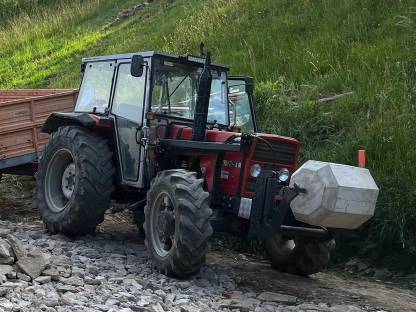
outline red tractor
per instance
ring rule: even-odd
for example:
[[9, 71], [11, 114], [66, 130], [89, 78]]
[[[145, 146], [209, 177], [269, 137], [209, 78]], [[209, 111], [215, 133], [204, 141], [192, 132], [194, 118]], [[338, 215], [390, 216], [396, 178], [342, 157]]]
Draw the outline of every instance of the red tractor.
[[105, 211], [110, 208], [111, 201], [127, 203], [133, 211], [138, 227], [144, 229], [146, 245], [155, 266], [164, 274], [177, 277], [193, 275], [204, 263], [210, 237], [214, 231], [231, 233], [264, 239], [266, 251], [273, 266], [279, 270], [304, 275], [316, 273], [327, 265], [334, 232], [322, 226], [313, 225], [297, 220], [289, 207], [292, 199], [306, 191], [296, 184], [289, 186], [290, 177], [296, 169], [300, 148], [298, 140], [282, 136], [258, 133], [252, 97], [254, 81], [248, 77], [228, 77], [228, 67], [211, 63], [210, 56], [176, 56], [153, 52], [144, 52], [82, 59], [83, 78], [74, 113], [53, 113], [44, 124], [43, 132], [49, 133], [49, 140], [39, 164], [37, 175], [37, 201], [45, 224], [50, 233], [60, 232], [72, 236], [90, 233], [103, 221]]

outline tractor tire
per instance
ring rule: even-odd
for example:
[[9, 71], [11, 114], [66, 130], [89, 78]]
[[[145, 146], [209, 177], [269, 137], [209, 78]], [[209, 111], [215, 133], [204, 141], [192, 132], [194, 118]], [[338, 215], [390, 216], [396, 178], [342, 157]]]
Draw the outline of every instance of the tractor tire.
[[264, 242], [265, 250], [273, 268], [279, 271], [305, 276], [310, 275], [325, 270], [330, 260], [330, 253], [335, 245], [335, 241], [333, 240], [322, 242], [323, 241], [308, 240], [297, 238], [293, 239], [285, 239], [281, 234], [276, 234], [265, 239]]
[[113, 164], [113, 158], [107, 140], [83, 128], [74, 126], [63, 126], [51, 134], [45, 148], [36, 174], [37, 204], [44, 223], [48, 231], [53, 234], [60, 233], [70, 236], [82, 235], [93, 233], [97, 225], [103, 221], [105, 212], [110, 206], [110, 196], [114, 189], [113, 177], [115, 170]]
[[173, 277], [186, 277], [196, 273], [205, 262], [205, 257], [208, 250], [208, 241], [213, 232], [210, 222], [212, 211], [209, 206], [209, 193], [203, 190], [203, 179], [198, 179], [196, 173], [181, 169], [160, 171], [157, 176], [152, 180], [151, 187], [147, 194], [147, 203], [145, 207], [145, 222], [144, 227], [146, 236], [145, 242], [153, 263], [160, 273]]

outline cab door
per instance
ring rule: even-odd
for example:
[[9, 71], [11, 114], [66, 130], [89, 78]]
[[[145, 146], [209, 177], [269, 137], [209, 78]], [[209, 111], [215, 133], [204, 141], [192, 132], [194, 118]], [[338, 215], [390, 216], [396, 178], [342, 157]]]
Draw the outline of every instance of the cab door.
[[247, 133], [254, 133], [258, 131], [257, 126], [253, 97], [254, 83], [252, 77], [238, 76], [232, 76], [228, 78], [228, 86], [229, 90], [228, 95], [230, 111], [230, 125], [238, 127], [241, 127], [241, 131]]
[[112, 101], [111, 111], [115, 118], [115, 127], [120, 177], [122, 183], [136, 187], [141, 187], [140, 172], [140, 164], [143, 151], [140, 141], [143, 121], [147, 72], [146, 66], [142, 77], [133, 77], [130, 73], [131, 67], [131, 63], [120, 63], [117, 68], [117, 74], [115, 80], [114, 91]]

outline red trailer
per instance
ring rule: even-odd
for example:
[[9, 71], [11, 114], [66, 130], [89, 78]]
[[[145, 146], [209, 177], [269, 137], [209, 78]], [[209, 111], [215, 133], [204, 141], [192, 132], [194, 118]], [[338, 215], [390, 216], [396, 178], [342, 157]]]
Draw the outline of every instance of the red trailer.
[[77, 89], [21, 89], [17, 90], [0, 91], [0, 173], [16, 173], [33, 174], [36, 170], [36, 164], [48, 139], [48, 135], [40, 131], [44, 122], [52, 112], [60, 111], [64, 111], [68, 112], [73, 111], [78, 93]]

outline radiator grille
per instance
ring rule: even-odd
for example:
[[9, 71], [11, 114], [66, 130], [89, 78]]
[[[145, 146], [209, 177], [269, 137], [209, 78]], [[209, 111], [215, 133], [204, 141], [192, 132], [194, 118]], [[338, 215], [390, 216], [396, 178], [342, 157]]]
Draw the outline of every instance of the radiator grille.
[[258, 140], [256, 146], [255, 152], [254, 153], [253, 160], [258, 161], [274, 163], [286, 164], [288, 165], [292, 164], [295, 160], [296, 154], [296, 145], [284, 142], [278, 142], [268, 141], [272, 148], [272, 150], [269, 145], [262, 141]]
[[[269, 164], [262, 164], [262, 168], [265, 170], [279, 170], [277, 164], [292, 166], [296, 159], [296, 153], [297, 145], [284, 142], [278, 142], [268, 141], [272, 148], [272, 150], [269, 145], [262, 141], [258, 140], [257, 142], [255, 151], [253, 156], [253, 160]], [[257, 179], [249, 176], [246, 187], [246, 192], [254, 192], [255, 190]]]

